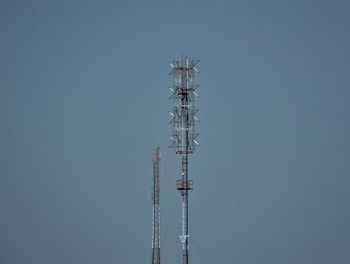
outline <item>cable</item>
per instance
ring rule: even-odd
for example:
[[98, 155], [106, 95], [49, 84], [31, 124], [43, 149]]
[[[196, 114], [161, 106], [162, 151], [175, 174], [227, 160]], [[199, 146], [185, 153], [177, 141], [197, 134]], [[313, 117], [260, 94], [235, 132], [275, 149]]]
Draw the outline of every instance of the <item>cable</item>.
[[205, 250], [201, 250], [201, 249], [197, 243], [197, 242], [194, 241], [192, 237], [189, 237], [189, 239], [192, 243], [192, 244], [196, 246], [202, 255], [208, 262], [208, 263], [213, 264], [215, 264], [215, 262], [211, 260], [211, 259], [205, 252]]
[[[251, 261], [252, 261], [251, 257], [249, 257], [249, 255], [244, 252], [238, 245], [235, 245], [236, 249], [239, 254], [247, 259], [249, 259], [249, 262], [252, 263]], [[225, 222], [222, 218], [217, 217], [221, 222], [222, 223], [221, 227], [225, 227], [226, 231], [232, 235], [233, 238], [234, 236], [234, 235], [232, 231], [228, 228], [226, 223]], [[220, 214], [214, 214], [217, 216]]]
[[264, 263], [268, 263], [268, 262], [265, 255], [261, 245], [258, 240], [256, 234], [251, 226], [246, 214], [242, 207], [240, 202], [233, 188], [229, 182], [228, 177], [229, 176], [226, 176], [227, 186], [231, 188], [230, 193], [232, 194], [233, 198], [237, 205], [237, 207], [238, 207], [242, 217], [246, 224], [251, 234], [253, 241], [254, 241]]

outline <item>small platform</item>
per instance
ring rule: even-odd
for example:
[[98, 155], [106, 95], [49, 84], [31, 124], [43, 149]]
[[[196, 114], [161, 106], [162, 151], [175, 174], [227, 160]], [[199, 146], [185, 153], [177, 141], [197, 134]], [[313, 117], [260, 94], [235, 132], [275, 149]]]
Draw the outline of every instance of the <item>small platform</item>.
[[193, 180], [183, 181], [185, 180], [177, 180], [177, 182], [176, 180], [177, 190], [181, 191], [186, 190], [193, 190]]

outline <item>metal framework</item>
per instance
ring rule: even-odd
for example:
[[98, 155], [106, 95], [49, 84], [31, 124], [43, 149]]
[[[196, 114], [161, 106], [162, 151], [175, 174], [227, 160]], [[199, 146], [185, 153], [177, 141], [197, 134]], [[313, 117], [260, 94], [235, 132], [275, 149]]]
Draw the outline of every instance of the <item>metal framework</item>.
[[177, 180], [177, 189], [180, 193], [182, 198], [182, 232], [179, 237], [182, 244], [182, 248], [183, 264], [188, 264], [188, 259], [189, 255], [188, 248], [188, 240], [189, 236], [188, 229], [188, 195], [193, 189], [193, 181], [189, 180], [188, 171], [188, 154], [192, 154], [197, 146], [199, 145], [197, 138], [200, 134], [195, 132], [195, 122], [199, 121], [196, 115], [198, 111], [194, 105], [196, 96], [198, 97], [196, 90], [199, 86], [194, 82], [195, 73], [200, 73], [196, 67], [199, 61], [192, 57], [182, 56], [178, 58], [175, 58], [169, 63], [173, 70], [168, 74], [173, 76], [174, 81], [173, 85], [168, 88], [173, 92], [169, 99], [173, 100], [174, 104], [173, 110], [169, 112], [172, 117], [171, 124], [173, 124], [173, 133], [170, 137], [172, 144], [171, 146], [174, 150], [176, 154], [181, 154], [182, 158], [181, 180]]
[[152, 264], [160, 264], [160, 199], [159, 194], [160, 194], [159, 171], [160, 155], [160, 151], [159, 147], [158, 147], [153, 150], [153, 193], [152, 197], [153, 201], [153, 221], [152, 244]]

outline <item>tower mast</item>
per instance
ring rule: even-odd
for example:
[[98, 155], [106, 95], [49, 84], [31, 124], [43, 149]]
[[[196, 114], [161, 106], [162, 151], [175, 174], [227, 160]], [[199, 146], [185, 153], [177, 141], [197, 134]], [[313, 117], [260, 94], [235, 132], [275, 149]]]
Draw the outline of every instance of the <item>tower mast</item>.
[[160, 264], [160, 200], [159, 196], [160, 192], [159, 173], [160, 154], [160, 150], [159, 147], [158, 147], [153, 150], [153, 193], [152, 197], [153, 201], [153, 221], [152, 244], [152, 264]]
[[199, 110], [194, 107], [195, 99], [199, 95], [195, 92], [199, 85], [196, 85], [194, 80], [196, 71], [198, 74], [199, 72], [196, 67], [199, 61], [196, 58], [183, 56], [175, 58], [169, 63], [173, 70], [168, 74], [173, 76], [174, 81], [173, 85], [169, 88], [172, 92], [171, 98], [174, 102], [173, 110], [169, 112], [172, 117], [171, 124], [172, 122], [174, 130], [170, 139], [173, 141], [171, 146], [174, 150], [176, 154], [180, 154], [182, 159], [181, 179], [177, 181], [177, 189], [180, 193], [182, 198], [182, 232], [179, 237], [182, 244], [182, 248], [183, 264], [188, 264], [188, 259], [189, 255], [188, 248], [188, 240], [189, 236], [188, 227], [188, 195], [193, 189], [193, 181], [189, 179], [188, 170], [188, 155], [193, 153], [196, 146], [198, 146], [197, 138], [199, 134], [195, 132], [195, 122], [199, 121], [196, 115]]

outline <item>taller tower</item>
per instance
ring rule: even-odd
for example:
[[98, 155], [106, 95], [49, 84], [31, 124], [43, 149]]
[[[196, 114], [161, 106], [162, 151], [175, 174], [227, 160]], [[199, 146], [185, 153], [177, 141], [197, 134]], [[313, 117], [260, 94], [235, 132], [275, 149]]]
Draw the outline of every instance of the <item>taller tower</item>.
[[173, 100], [174, 104], [173, 110], [169, 112], [172, 117], [171, 123], [173, 124], [173, 134], [169, 138], [173, 141], [171, 146], [174, 150], [176, 154], [180, 154], [182, 161], [181, 179], [177, 180], [177, 189], [180, 193], [182, 198], [182, 232], [179, 237], [182, 245], [183, 264], [188, 264], [188, 258], [189, 254], [188, 249], [188, 240], [189, 236], [188, 229], [188, 195], [193, 189], [193, 181], [189, 179], [188, 172], [188, 155], [193, 153], [197, 145], [199, 145], [197, 138], [199, 134], [195, 132], [195, 122], [199, 121], [196, 115], [198, 111], [194, 105], [196, 96], [198, 97], [196, 90], [199, 86], [194, 82], [195, 73], [199, 73], [196, 67], [199, 61], [192, 57], [182, 56], [178, 58], [175, 58], [169, 63], [173, 70], [168, 74], [173, 76], [174, 81], [172, 86], [168, 88], [173, 92], [169, 99]]
[[160, 156], [160, 152], [159, 147], [158, 147], [153, 150], [153, 193], [152, 197], [153, 201], [153, 221], [152, 244], [152, 264], [160, 264], [160, 195], [159, 170]]

